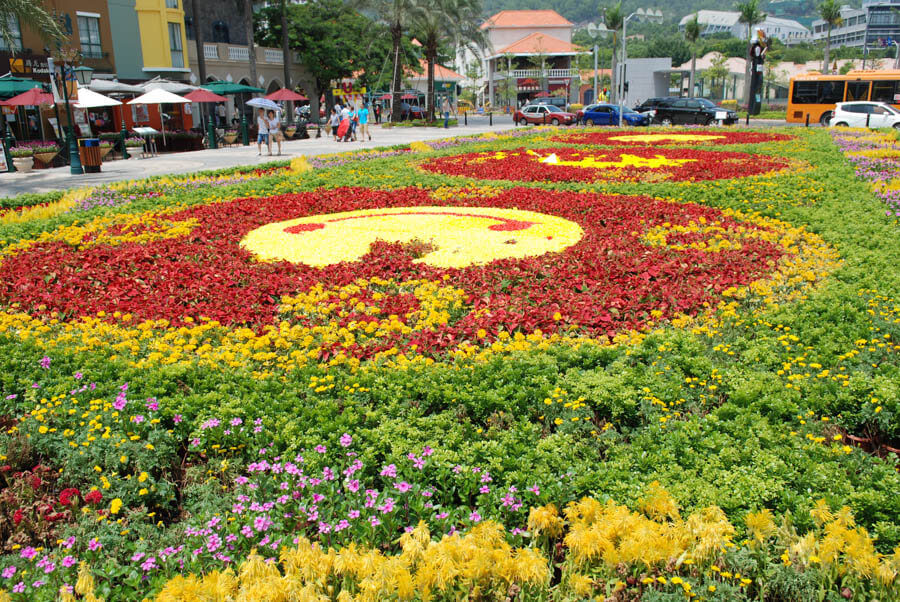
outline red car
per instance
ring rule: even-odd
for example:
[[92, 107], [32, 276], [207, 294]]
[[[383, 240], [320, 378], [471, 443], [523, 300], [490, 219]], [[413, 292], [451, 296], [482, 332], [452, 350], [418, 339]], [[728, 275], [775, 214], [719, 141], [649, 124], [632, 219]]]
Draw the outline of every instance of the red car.
[[570, 125], [576, 122], [576, 116], [572, 113], [568, 113], [553, 105], [537, 104], [539, 105], [528, 105], [517, 111], [514, 115], [514, 121], [520, 125], [537, 124], [562, 125]]

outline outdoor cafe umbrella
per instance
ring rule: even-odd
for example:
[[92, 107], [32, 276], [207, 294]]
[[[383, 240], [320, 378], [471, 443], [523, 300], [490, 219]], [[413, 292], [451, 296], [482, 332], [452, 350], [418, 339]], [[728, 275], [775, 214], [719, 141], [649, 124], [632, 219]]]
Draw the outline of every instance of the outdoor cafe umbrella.
[[[155, 104], [159, 105], [166, 104], [180, 104], [189, 103], [190, 101], [182, 97], [158, 88], [150, 91], [142, 95], [132, 99], [128, 104]], [[165, 123], [161, 116], [163, 140], [164, 144], [166, 140], [165, 133]]]
[[[32, 88], [5, 101], [0, 101], [0, 105], [13, 106], [29, 106], [54, 105], [54, 99], [52, 94], [45, 92], [39, 87]], [[41, 138], [45, 137], [43, 121], [40, 117], [39, 112], [39, 120], [41, 128]]]
[[[261, 93], [265, 91], [262, 88], [236, 83], [225, 81], [214, 81], [202, 85], [201, 87], [208, 90], [221, 95], [232, 95], [246, 93]], [[243, 106], [241, 111], [243, 114]], [[243, 105], [243, 99], [241, 101]]]
[[282, 88], [268, 95], [264, 98], [274, 101], [307, 101], [309, 98], [286, 88]]
[[121, 102], [96, 92], [86, 87], [79, 87], [77, 101], [75, 101], [74, 106], [85, 109], [107, 107], [118, 106], [122, 104]]
[[42, 89], [42, 84], [32, 79], [16, 77], [8, 74], [0, 77], [0, 98], [10, 98], [34, 88]]
[[199, 87], [198, 89], [190, 92], [183, 97], [191, 102], [204, 103], [210, 103], [223, 102], [227, 101], [227, 98], [209, 91]]
[[540, 91], [533, 96], [536, 98], [545, 98], [552, 97], [550, 93], [546, 91]]

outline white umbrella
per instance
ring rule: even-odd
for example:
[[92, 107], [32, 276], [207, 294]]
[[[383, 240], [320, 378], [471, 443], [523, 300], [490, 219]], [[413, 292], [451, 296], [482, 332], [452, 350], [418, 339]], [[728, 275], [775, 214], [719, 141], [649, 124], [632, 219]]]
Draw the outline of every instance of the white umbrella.
[[78, 99], [74, 106], [85, 109], [116, 106], [123, 104], [119, 101], [108, 97], [91, 90], [85, 87], [79, 87], [78, 92]]
[[143, 91], [150, 91], [156, 89], [161, 89], [176, 94], [184, 94], [199, 89], [198, 87], [184, 82], [179, 82], [168, 80], [157, 76], [152, 79], [145, 82], [140, 86]]
[[93, 78], [88, 87], [93, 91], [103, 94], [140, 94], [146, 91], [142, 88], [134, 85], [125, 84], [119, 81]]
[[270, 110], [274, 110], [278, 112], [282, 111], [281, 107], [271, 100], [264, 98], [254, 98], [246, 102], [246, 105]]
[[[165, 90], [157, 88], [148, 92], [131, 100], [128, 104], [180, 104], [189, 103], [189, 100]], [[165, 123], [162, 119], [162, 126], [163, 140], [165, 144]]]

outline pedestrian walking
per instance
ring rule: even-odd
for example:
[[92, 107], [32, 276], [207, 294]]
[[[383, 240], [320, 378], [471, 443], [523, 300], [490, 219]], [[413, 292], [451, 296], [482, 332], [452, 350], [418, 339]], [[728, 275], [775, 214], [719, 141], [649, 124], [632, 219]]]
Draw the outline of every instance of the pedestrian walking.
[[332, 134], [334, 138], [334, 141], [338, 141], [338, 130], [340, 123], [340, 115], [337, 104], [336, 106], [332, 108], [332, 112], [330, 118], [330, 122], [332, 129]]
[[447, 129], [449, 128], [449, 119], [451, 107], [448, 97], [444, 97], [441, 107], [441, 111], [443, 115], [444, 121], [444, 128]]
[[372, 139], [370, 133], [368, 121], [369, 119], [369, 112], [368, 105], [364, 103], [358, 112], [359, 126], [359, 137], [360, 141], [365, 141], [366, 136], [370, 142]]
[[224, 103], [218, 103], [217, 108], [216, 106], [217, 123], [219, 127], [226, 127], [226, 108]]
[[258, 156], [262, 156], [262, 144], [266, 143], [268, 150], [268, 155], [272, 156], [271, 148], [271, 144], [269, 136], [269, 123], [264, 111], [261, 107], [257, 115], [258, 137], [257, 135], [258, 151]]
[[271, 147], [273, 141], [277, 143], [279, 157], [282, 153], [283, 134], [281, 130], [281, 124], [279, 114], [273, 110], [268, 110], [268, 126], [270, 139], [274, 139], [269, 142], [270, 150], [271, 155]]

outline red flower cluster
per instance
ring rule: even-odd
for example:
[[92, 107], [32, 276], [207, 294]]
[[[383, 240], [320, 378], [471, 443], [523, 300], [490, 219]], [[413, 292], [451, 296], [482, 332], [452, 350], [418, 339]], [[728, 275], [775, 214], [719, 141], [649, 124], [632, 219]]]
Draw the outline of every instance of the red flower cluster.
[[80, 496], [80, 491], [76, 488], [67, 488], [63, 489], [59, 496], [59, 500], [60, 504], [64, 506], [68, 506]]
[[[789, 167], [787, 160], [773, 157], [734, 152], [708, 151], [688, 149], [636, 147], [588, 150], [568, 147], [554, 147], [528, 151], [523, 148], [507, 151], [482, 152], [440, 157], [421, 163], [420, 168], [436, 173], [490, 180], [505, 180], [534, 182], [601, 181], [693, 181], [726, 179], [758, 175]], [[620, 168], [598, 168], [545, 163], [540, 160], [555, 154], [559, 161], [582, 161], [592, 156], [597, 161], [626, 165]], [[661, 157], [665, 160], [690, 160], [679, 164], [674, 163], [653, 168], [628, 165], [630, 157], [651, 160]]]
[[631, 146], [637, 143], [616, 139], [628, 136], [643, 136], [657, 134], [712, 136], [717, 137], [704, 140], [672, 140], [642, 141], [636, 144], [660, 146], [707, 145], [721, 145], [752, 144], [793, 140], [793, 136], [783, 134], [734, 130], [682, 129], [669, 129], [661, 131], [653, 131], [638, 133], [628, 133], [616, 130], [577, 133], [561, 135], [550, 138], [551, 141], [571, 144]]
[[[659, 319], [702, 310], [704, 304], [715, 303], [723, 290], [763, 278], [784, 254], [780, 246], [757, 238], [744, 240], [734, 249], [708, 253], [682, 245], [681, 250], [645, 244], [643, 236], [652, 228], [715, 222], [727, 229], [741, 225], [753, 230], [761, 227], [733, 220], [714, 208], [668, 202], [652, 198], [514, 188], [492, 196], [437, 200], [420, 188], [389, 190], [340, 188], [265, 198], [248, 198], [185, 209], [168, 215], [173, 220], [197, 219], [200, 225], [185, 237], [111, 246], [98, 245], [76, 250], [62, 242], [43, 243], [5, 259], [0, 266], [0, 303], [16, 304], [33, 315], [63, 315], [72, 319], [105, 311], [110, 322], [114, 311], [133, 314], [132, 324], [143, 319], [168, 319], [173, 326], [186, 325], [185, 317], [206, 317], [228, 325], [243, 325], [257, 329], [276, 323], [281, 296], [308, 290], [319, 283], [328, 291], [364, 278], [445, 280], [468, 293], [468, 312], [446, 325], [383, 341], [385, 347], [411, 348], [415, 344], [419, 353], [435, 353], [478, 338], [475, 333], [484, 328], [488, 342], [500, 332], [566, 332], [572, 326], [593, 337], [645, 326], [654, 311]], [[585, 232], [581, 241], [562, 252], [521, 259], [504, 259], [460, 269], [444, 269], [413, 262], [419, 254], [414, 246], [380, 241], [358, 262], [318, 268], [284, 262], [260, 262], [238, 244], [247, 233], [265, 224], [306, 216], [354, 210], [429, 205], [514, 208], [556, 215], [578, 223]], [[378, 303], [402, 317], [419, 303], [410, 294]], [[349, 347], [345, 352], [365, 358], [378, 349]], [[363, 312], [346, 320], [370, 320]]]
[[98, 490], [92, 490], [85, 495], [84, 499], [88, 504], [95, 505], [100, 503], [103, 498], [102, 493]]

